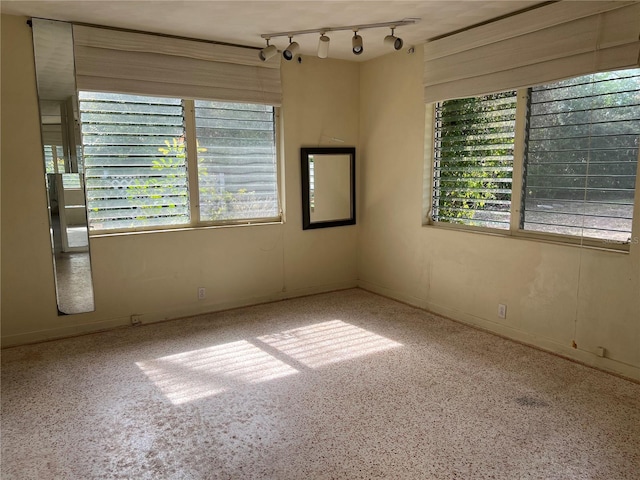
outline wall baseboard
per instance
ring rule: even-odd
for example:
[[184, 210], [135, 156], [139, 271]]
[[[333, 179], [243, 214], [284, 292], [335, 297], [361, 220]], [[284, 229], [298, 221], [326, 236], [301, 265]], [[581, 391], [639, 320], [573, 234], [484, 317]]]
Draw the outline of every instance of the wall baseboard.
[[[252, 306], [295, 298], [348, 289], [357, 287], [357, 280], [348, 281], [289, 290], [260, 296], [242, 298], [230, 301], [204, 305], [194, 304], [167, 310], [144, 312], [138, 314], [142, 324], [149, 324], [185, 318], [205, 314], [219, 312], [243, 307]], [[11, 335], [2, 336], [1, 341], [2, 348], [7, 348], [100, 332], [116, 328], [131, 327], [130, 317], [126, 316], [95, 322]]]
[[[443, 317], [562, 357], [582, 364], [624, 377], [633, 381], [640, 382], [640, 367], [619, 362], [612, 359], [599, 357], [589, 352], [560, 344], [551, 339], [537, 336], [446, 307], [370, 282], [360, 280], [342, 282], [271, 293], [267, 295], [243, 298], [211, 305], [190, 305], [174, 309], [141, 313], [140, 318], [142, 324], [150, 324], [217, 312], [335, 291], [358, 288], [389, 298]], [[105, 331], [117, 328], [130, 327], [130, 317], [126, 316], [95, 322], [5, 336], [1, 338], [2, 348], [7, 348]]]
[[530, 334], [524, 331], [512, 328], [463, 312], [440, 305], [431, 303], [424, 299], [407, 295], [402, 292], [359, 279], [358, 287], [362, 289], [421, 309], [437, 315], [517, 342], [599, 370], [605, 371], [635, 382], [640, 382], [640, 366], [631, 365], [608, 358], [599, 357], [593, 353], [561, 344], [551, 339]]

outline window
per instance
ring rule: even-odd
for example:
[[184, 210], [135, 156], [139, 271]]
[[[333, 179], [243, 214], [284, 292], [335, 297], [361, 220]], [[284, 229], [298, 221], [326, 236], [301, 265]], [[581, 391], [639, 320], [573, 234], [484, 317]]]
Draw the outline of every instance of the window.
[[[277, 186], [274, 107], [260, 105], [188, 100], [182, 99], [96, 92], [79, 92], [89, 223], [92, 230], [156, 229], [177, 226], [193, 226], [222, 221], [240, 222], [280, 220]], [[198, 174], [190, 177], [190, 169]], [[188, 138], [196, 139], [190, 146]]]
[[185, 136], [183, 107], [180, 99], [174, 99], [104, 93], [80, 92], [80, 105], [83, 143], [86, 172], [86, 186], [90, 228], [101, 230], [190, 224], [185, 147], [184, 140]]
[[[640, 132], [640, 68], [587, 75], [523, 90], [442, 102], [436, 105], [435, 128], [433, 199], [431, 217], [433, 221], [544, 234], [556, 238], [603, 241], [625, 244], [630, 243]], [[522, 148], [515, 149], [520, 131]], [[512, 178], [514, 170], [523, 173]], [[522, 128], [515, 127], [521, 121]]]
[[436, 106], [436, 128], [433, 220], [505, 229], [509, 229], [509, 217], [513, 163], [516, 107], [516, 91], [473, 98], [446, 101]]
[[201, 221], [271, 218], [278, 216], [278, 205], [274, 110], [272, 106], [205, 101], [195, 100], [195, 119], [198, 147], [198, 172], [200, 215]]
[[635, 180], [638, 157], [638, 139], [640, 135], [640, 71], [622, 71], [588, 75], [531, 89], [525, 169], [523, 213], [523, 229], [528, 230], [574, 235], [622, 241], [627, 241], [631, 233]]
[[62, 150], [62, 146], [54, 145], [44, 145], [44, 151], [45, 167], [46, 173], [51, 173], [64, 172], [65, 170], [64, 154]]

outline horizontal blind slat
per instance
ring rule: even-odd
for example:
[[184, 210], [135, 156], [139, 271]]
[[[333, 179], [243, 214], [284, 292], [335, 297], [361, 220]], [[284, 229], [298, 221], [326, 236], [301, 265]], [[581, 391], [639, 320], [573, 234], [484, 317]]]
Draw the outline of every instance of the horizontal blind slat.
[[242, 104], [196, 100], [195, 105], [196, 134], [198, 142], [198, 167], [200, 220], [205, 221], [225, 221], [259, 219], [279, 219], [275, 139], [275, 123], [273, 106]]
[[89, 224], [92, 229], [101, 230], [155, 227], [173, 225], [185, 225], [189, 223], [188, 180], [184, 141], [183, 109], [181, 100], [147, 96], [81, 91], [79, 95], [86, 174], [86, 183]]
[[529, 124], [528, 153], [525, 161], [525, 190], [523, 229], [626, 242], [630, 241], [637, 170], [638, 146], [640, 135], [640, 69], [591, 74], [530, 89], [531, 105]]
[[511, 189], [513, 162], [513, 149], [516, 107], [516, 92], [512, 91], [480, 97], [452, 100], [436, 104], [435, 158], [432, 218], [436, 221], [505, 229], [509, 227], [509, 213], [511, 201]]

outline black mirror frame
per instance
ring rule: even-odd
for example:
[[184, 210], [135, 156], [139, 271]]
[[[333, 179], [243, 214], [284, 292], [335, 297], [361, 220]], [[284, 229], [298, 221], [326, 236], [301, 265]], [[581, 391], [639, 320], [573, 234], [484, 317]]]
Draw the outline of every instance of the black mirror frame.
[[[355, 160], [356, 156], [356, 151], [355, 147], [301, 147], [301, 158], [302, 204], [303, 226], [303, 230], [333, 227], [356, 224], [356, 164]], [[350, 156], [350, 181], [351, 217], [346, 219], [331, 220], [316, 222], [311, 222], [310, 213], [310, 196], [309, 189], [310, 185], [309, 170], [309, 155], [337, 155], [344, 154]]]

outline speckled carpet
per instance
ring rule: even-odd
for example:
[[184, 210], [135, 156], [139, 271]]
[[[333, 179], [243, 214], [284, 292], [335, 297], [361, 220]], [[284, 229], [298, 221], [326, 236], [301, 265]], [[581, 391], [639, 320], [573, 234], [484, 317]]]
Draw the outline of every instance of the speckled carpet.
[[374, 479], [640, 479], [640, 385], [621, 379], [503, 339], [366, 292], [354, 289], [146, 326], [127, 328], [2, 351], [2, 479]]

